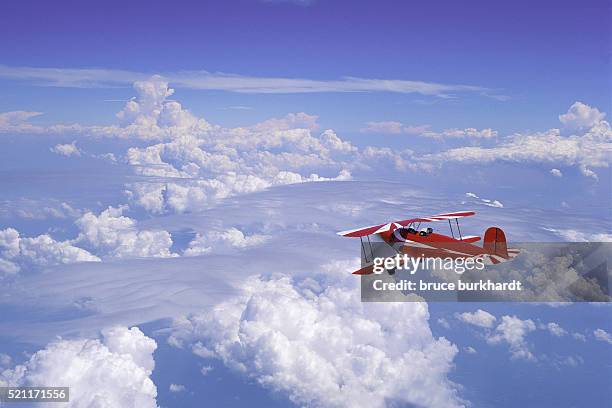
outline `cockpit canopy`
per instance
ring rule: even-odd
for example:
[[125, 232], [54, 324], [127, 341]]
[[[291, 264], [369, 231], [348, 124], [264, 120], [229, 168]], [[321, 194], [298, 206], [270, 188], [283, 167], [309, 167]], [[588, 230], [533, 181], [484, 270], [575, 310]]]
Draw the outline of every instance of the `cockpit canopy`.
[[406, 228], [401, 228], [400, 233], [403, 238], [407, 238], [410, 234], [411, 235], [427, 236], [433, 233], [433, 228], [429, 227], [425, 228], [423, 228], [419, 231], [412, 227], [408, 227]]

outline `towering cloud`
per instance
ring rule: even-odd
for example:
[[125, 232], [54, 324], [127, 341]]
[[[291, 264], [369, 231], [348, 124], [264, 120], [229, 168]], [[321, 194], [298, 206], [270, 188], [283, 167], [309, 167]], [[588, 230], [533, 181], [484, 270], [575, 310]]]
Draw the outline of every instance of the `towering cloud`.
[[443, 338], [435, 339], [429, 329], [427, 305], [423, 303], [379, 304], [362, 304], [354, 294], [359, 282], [353, 279], [335, 283], [323, 290], [317, 288], [311, 280], [294, 281], [285, 276], [272, 279], [252, 279], [245, 286], [244, 295], [220, 304], [210, 313], [204, 313], [177, 320], [174, 332], [170, 339], [171, 344], [191, 347], [195, 353], [206, 358], [218, 357], [231, 367], [248, 375], [267, 388], [285, 393], [298, 405], [321, 406], [383, 407], [390, 403], [409, 404], [426, 407], [455, 407], [464, 406], [453, 385], [446, 377], [458, 348]]
[[567, 113], [559, 115], [559, 119], [563, 125], [571, 129], [588, 129], [600, 123], [605, 118], [606, 114], [595, 108], [581, 102], [577, 101], [568, 109]]
[[136, 221], [121, 214], [127, 207], [123, 206], [118, 208], [110, 207], [102, 212], [97, 216], [89, 211], [76, 221], [76, 225], [80, 228], [81, 232], [77, 241], [88, 244], [103, 254], [121, 258], [128, 257], [169, 257], [174, 255], [169, 251], [172, 244], [171, 236], [167, 231], [159, 230], [139, 230], [136, 225]]
[[82, 262], [101, 261], [98, 257], [81, 248], [75, 246], [69, 241], [57, 241], [47, 234], [40, 235], [36, 237], [22, 237], [16, 229], [8, 228], [0, 231], [0, 276], [15, 274], [21, 270], [23, 266], [45, 267], [60, 264]]

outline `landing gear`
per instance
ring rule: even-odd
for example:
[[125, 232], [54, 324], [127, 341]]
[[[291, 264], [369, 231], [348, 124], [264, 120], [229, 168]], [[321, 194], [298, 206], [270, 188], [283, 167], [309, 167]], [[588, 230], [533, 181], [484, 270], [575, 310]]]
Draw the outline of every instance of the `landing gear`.
[[387, 269], [387, 273], [391, 276], [393, 276], [396, 272], [396, 268], [391, 268], [393, 269]]

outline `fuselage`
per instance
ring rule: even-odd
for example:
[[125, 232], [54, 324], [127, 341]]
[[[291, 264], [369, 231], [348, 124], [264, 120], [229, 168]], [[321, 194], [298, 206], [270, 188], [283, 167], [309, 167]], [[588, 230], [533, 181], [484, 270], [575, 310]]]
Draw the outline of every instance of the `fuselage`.
[[484, 248], [473, 244], [474, 240], [472, 239], [468, 242], [444, 235], [431, 232], [426, 235], [416, 231], [412, 232], [405, 228], [399, 228], [389, 235], [386, 241], [398, 249], [401, 253], [405, 253], [411, 256], [416, 257], [420, 256], [425, 257], [444, 257], [457, 258], [474, 257], [487, 254]]

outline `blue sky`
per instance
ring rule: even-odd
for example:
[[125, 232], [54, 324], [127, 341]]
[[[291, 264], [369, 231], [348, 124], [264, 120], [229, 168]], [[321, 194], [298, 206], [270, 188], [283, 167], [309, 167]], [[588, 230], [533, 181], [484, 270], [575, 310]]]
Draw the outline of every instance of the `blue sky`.
[[[432, 123], [448, 127], [493, 127], [506, 132], [555, 126], [556, 116], [577, 100], [609, 112], [609, 4], [604, 1], [588, 1], [579, 7], [571, 3], [519, 1], [493, 7], [487, 2], [454, 3], [312, 1], [309, 5], [249, 0], [221, 2], [177, 2], [172, 8], [158, 1], [147, 4], [116, 2], [96, 4], [5, 2], [0, 37], [4, 65], [22, 67], [101, 68], [153, 73], [200, 70], [258, 77], [278, 77], [332, 80], [347, 77], [397, 79], [476, 86], [490, 89], [491, 94], [507, 95], [511, 100], [499, 103], [471, 92], [452, 102], [412, 94], [400, 95], [389, 93], [359, 94], [242, 95], [179, 91], [192, 110], [226, 125], [242, 124], [300, 109], [320, 116], [326, 127], [355, 132], [368, 120], [397, 120], [414, 124]], [[48, 112], [47, 120], [111, 121], [117, 105], [102, 100], [130, 98], [129, 88], [108, 90], [34, 89], [20, 81], [3, 81], [4, 95], [0, 105], [5, 110], [24, 109]], [[242, 105], [255, 108], [238, 116], [224, 108]], [[96, 105], [95, 114], [80, 102]]]
[[[461, 226], [468, 234], [480, 234], [491, 225], [502, 227], [511, 242], [612, 241], [611, 187], [610, 2], [527, 2], [285, 1], [181, 1], [177, 2], [2, 2], [0, 14], [0, 314], [10, 317], [0, 321], [0, 385], [72, 380], [74, 403], [90, 407], [96, 398], [111, 407], [200, 407], [202, 401], [238, 407], [247, 399], [261, 406], [420, 406], [428, 407], [603, 406], [609, 399], [612, 323], [608, 305], [404, 303], [364, 304], [359, 301], [359, 281], [349, 274], [358, 262], [358, 246], [334, 233], [354, 227], [456, 210], [475, 210], [477, 215]], [[555, 260], [563, 273], [571, 271], [576, 253]], [[549, 264], [535, 262], [533, 271], [548, 271]], [[96, 394], [102, 376], [104, 394]]]

